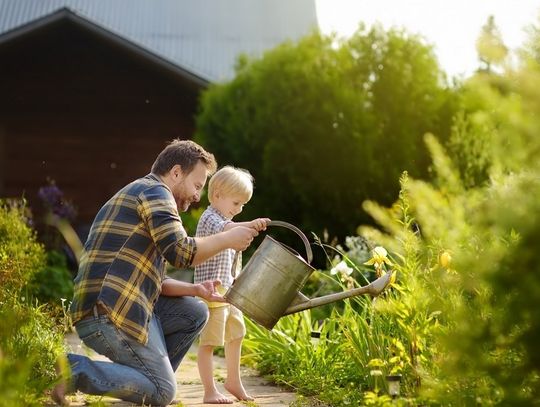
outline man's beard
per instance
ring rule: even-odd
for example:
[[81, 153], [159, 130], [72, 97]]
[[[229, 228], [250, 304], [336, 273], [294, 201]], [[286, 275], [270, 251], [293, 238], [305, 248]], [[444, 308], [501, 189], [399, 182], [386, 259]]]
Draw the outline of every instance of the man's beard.
[[186, 212], [191, 204], [191, 201], [183, 200], [176, 200], [177, 208], [179, 212]]
[[181, 184], [177, 186], [176, 190], [173, 193], [174, 198], [177, 206], [177, 209], [179, 213], [187, 211], [189, 207], [192, 202], [192, 200], [187, 197], [186, 198], [185, 190], [183, 182]]

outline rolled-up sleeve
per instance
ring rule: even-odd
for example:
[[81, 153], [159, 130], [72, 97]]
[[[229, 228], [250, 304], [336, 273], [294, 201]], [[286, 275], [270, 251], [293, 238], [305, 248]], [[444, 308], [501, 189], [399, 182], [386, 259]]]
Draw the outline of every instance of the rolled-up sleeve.
[[187, 267], [192, 264], [197, 249], [195, 239], [188, 236], [184, 228], [173, 197], [169, 190], [163, 186], [159, 185], [142, 192], [138, 198], [139, 203], [138, 208], [141, 218], [145, 224], [145, 228], [161, 254], [170, 264], [178, 268]]

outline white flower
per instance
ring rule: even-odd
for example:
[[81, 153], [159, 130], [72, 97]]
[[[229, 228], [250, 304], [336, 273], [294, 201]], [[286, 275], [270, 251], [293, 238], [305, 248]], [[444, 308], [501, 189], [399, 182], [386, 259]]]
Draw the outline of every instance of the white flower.
[[330, 270], [331, 275], [342, 274], [347, 275], [347, 276], [352, 274], [353, 270], [351, 267], [347, 266], [346, 262], [345, 261], [341, 261], [334, 267]]
[[381, 258], [386, 258], [388, 253], [387, 254], [387, 250], [384, 247], [378, 246], [373, 249], [373, 253], [374, 257], [377, 256]]

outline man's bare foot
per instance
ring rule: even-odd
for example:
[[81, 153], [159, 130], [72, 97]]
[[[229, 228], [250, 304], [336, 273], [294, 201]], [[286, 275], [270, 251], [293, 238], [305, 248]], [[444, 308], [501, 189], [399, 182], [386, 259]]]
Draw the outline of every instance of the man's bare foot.
[[212, 404], [231, 404], [234, 402], [233, 401], [216, 390], [211, 393], [207, 393], [205, 392], [203, 400], [203, 403]]
[[248, 395], [243, 386], [241, 382], [237, 385], [229, 385], [225, 382], [224, 386], [226, 390], [237, 398], [238, 400], [243, 401], [253, 401], [254, 399], [252, 396]]
[[61, 406], [69, 406], [70, 404], [69, 400], [67, 400], [65, 396], [66, 394], [66, 384], [64, 380], [63, 379], [52, 389], [51, 393], [51, 397], [55, 403]]
[[55, 403], [61, 406], [70, 406], [70, 401], [66, 399], [67, 387], [66, 377], [66, 373], [67, 367], [66, 368], [67, 360], [60, 358], [55, 362], [55, 368], [56, 374], [58, 378], [58, 382], [55, 386], [51, 391], [51, 397]]

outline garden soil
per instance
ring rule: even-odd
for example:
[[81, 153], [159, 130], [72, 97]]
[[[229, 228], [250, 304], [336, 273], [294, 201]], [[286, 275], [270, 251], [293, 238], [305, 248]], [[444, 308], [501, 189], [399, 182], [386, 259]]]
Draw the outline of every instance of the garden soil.
[[[268, 407], [287, 406], [296, 399], [296, 394], [271, 384], [266, 380], [258, 375], [254, 370], [242, 367], [242, 374], [244, 386], [249, 394], [255, 397], [255, 401], [247, 403], [238, 401], [228, 406], [260, 406]], [[195, 344], [187, 354], [176, 373], [178, 386], [176, 401], [170, 406], [181, 406], [185, 407], [196, 406], [216, 406], [216, 404], [206, 404], [202, 402], [203, 396], [203, 390], [198, 373], [196, 358], [197, 352]], [[68, 396], [71, 402], [71, 406], [84, 406], [93, 401], [100, 401], [116, 407], [133, 406], [133, 404], [108, 397], [88, 396], [79, 392], [73, 395]], [[93, 352], [82, 344], [76, 334], [68, 334], [66, 339], [70, 352], [84, 354], [96, 360], [107, 360], [106, 358]], [[234, 399], [223, 387], [221, 381], [226, 377], [225, 362], [223, 358], [214, 356], [215, 376], [218, 382], [218, 387], [223, 394]]]

